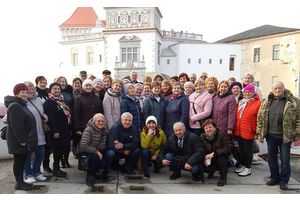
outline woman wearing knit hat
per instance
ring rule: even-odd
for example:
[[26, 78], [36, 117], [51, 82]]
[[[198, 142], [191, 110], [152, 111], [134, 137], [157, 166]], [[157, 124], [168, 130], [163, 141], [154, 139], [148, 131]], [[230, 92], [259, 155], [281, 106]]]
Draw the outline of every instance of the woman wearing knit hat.
[[78, 145], [80, 141], [81, 137], [82, 134], [89, 120], [97, 113], [102, 113], [103, 115], [103, 108], [102, 101], [99, 101], [99, 97], [95, 95], [95, 93], [93, 90], [93, 83], [94, 82], [89, 79], [85, 79], [87, 80], [84, 80], [82, 85], [82, 89], [80, 93], [75, 100], [74, 104], [72, 117], [73, 121], [72, 120], [73, 126], [73, 153], [75, 157], [78, 152]]
[[99, 97], [100, 101], [104, 101], [103, 100], [106, 90], [104, 88], [104, 83], [102, 79], [97, 78], [93, 80], [93, 89], [95, 93], [95, 95]]
[[37, 141], [31, 138], [37, 138], [33, 137], [36, 132], [35, 118], [26, 106], [28, 97], [28, 88], [24, 83], [20, 83], [15, 86], [13, 90], [14, 96], [6, 96], [4, 99], [4, 105], [8, 108], [7, 113], [7, 121], [8, 125], [7, 134], [7, 140], [8, 152], [13, 155], [14, 159], [13, 170], [16, 181], [15, 190], [30, 190], [34, 187], [32, 184], [28, 184], [23, 181], [23, 173], [26, 159], [28, 155], [28, 151], [33, 149], [37, 145]]
[[239, 101], [238, 108], [236, 112], [236, 125], [234, 135], [238, 137], [239, 149], [240, 154], [239, 156], [239, 160], [241, 167], [234, 171], [240, 176], [246, 176], [251, 175], [251, 166], [253, 157], [252, 148], [253, 143], [255, 138], [257, 119], [258, 112], [261, 104], [259, 97], [255, 92], [255, 88], [252, 84], [248, 84], [244, 89], [243, 95], [243, 99]]
[[159, 157], [160, 150], [166, 141], [166, 136], [164, 132], [161, 128], [157, 126], [157, 119], [153, 116], [149, 116], [146, 120], [146, 125], [143, 129], [140, 135], [141, 144], [142, 150], [142, 162], [143, 168], [144, 178], [149, 179], [150, 175], [148, 167], [149, 167], [149, 162], [153, 162], [154, 164], [154, 173], [159, 173], [160, 168], [162, 168], [162, 161]]
[[230, 90], [234, 96], [236, 101], [237, 102], [242, 99], [243, 99], [242, 90], [242, 84], [239, 82], [235, 82], [231, 84], [229, 90], [230, 88]]

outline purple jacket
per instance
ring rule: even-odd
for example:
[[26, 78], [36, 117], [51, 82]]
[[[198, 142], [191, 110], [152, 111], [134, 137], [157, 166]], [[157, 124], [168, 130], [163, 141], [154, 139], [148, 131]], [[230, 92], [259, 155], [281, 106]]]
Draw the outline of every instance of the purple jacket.
[[227, 132], [227, 130], [234, 130], [235, 126], [235, 120], [237, 105], [235, 98], [232, 94], [228, 95], [224, 95], [223, 97], [219, 97], [219, 94], [213, 98], [213, 100], [212, 119], [214, 120], [216, 124], [218, 129], [222, 132]]

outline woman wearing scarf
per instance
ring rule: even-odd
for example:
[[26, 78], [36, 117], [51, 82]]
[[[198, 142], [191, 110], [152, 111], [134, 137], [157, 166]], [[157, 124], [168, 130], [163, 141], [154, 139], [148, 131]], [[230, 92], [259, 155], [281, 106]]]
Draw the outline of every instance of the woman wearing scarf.
[[208, 174], [208, 178], [213, 178], [214, 174], [217, 169], [220, 170], [220, 177], [217, 186], [224, 186], [226, 183], [228, 170], [227, 161], [230, 154], [230, 143], [227, 137], [217, 129], [216, 124], [212, 119], [209, 119], [204, 122], [203, 126], [205, 133], [200, 136], [202, 142], [204, 147], [205, 152], [204, 163], [204, 171], [209, 173]]
[[253, 155], [252, 150], [252, 146], [254, 141], [255, 135], [256, 130], [257, 116], [261, 103], [259, 97], [255, 92], [255, 88], [252, 84], [248, 84], [244, 89], [243, 94], [243, 99], [239, 101], [238, 108], [236, 115], [236, 125], [234, 133], [238, 138], [240, 153], [239, 160], [242, 166], [234, 171], [239, 174], [237, 175], [242, 177], [246, 176], [251, 175], [251, 167]]
[[168, 137], [172, 134], [174, 134], [173, 125], [175, 123], [180, 121], [180, 122], [184, 123], [185, 126], [188, 127], [189, 117], [189, 102], [188, 98], [184, 93], [181, 88], [181, 86], [179, 82], [175, 82], [173, 86], [172, 92], [173, 92], [170, 98], [167, 102], [165, 109], [166, 118], [165, 119], [165, 132], [167, 137]]
[[53, 166], [53, 176], [60, 177], [66, 177], [67, 173], [60, 170], [59, 162], [62, 158], [63, 154], [70, 148], [70, 141], [71, 137], [70, 132], [69, 125], [71, 122], [71, 116], [69, 108], [65, 103], [61, 94], [61, 87], [59, 83], [52, 83], [49, 88], [49, 92], [48, 96], [49, 98], [45, 101], [44, 106], [44, 111], [48, 118], [48, 124], [50, 128], [50, 135], [49, 140], [50, 138], [50, 144], [52, 145], [54, 161]]
[[200, 79], [198, 79], [195, 83], [195, 92], [190, 95], [189, 98], [190, 107], [189, 114], [189, 125], [191, 132], [196, 133], [194, 134], [200, 135], [203, 131], [202, 123], [210, 116], [212, 109], [212, 98], [205, 88], [205, 84], [204, 80]]

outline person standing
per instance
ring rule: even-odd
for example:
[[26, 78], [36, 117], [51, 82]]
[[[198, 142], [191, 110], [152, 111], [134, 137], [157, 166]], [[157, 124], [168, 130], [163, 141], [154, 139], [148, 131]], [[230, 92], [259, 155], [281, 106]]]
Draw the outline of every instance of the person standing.
[[[294, 97], [290, 91], [284, 87], [284, 83], [280, 81], [275, 81], [272, 86], [272, 91], [262, 104], [258, 113], [256, 135], [260, 142], [264, 142], [264, 138], [266, 138], [268, 150], [268, 163], [270, 171], [270, 180], [265, 183], [269, 186], [273, 186], [279, 184], [281, 190], [288, 190], [288, 183], [291, 175], [290, 156], [291, 144], [294, 139], [299, 140], [300, 138], [300, 103], [298, 98]], [[280, 152], [281, 167], [278, 163], [278, 148]]]
[[237, 137], [239, 146], [239, 154], [238, 159], [241, 165], [241, 167], [234, 171], [239, 174], [237, 175], [243, 177], [251, 175], [251, 167], [253, 156], [252, 148], [255, 137], [256, 125], [257, 120], [257, 116], [261, 103], [259, 97], [255, 92], [255, 88], [252, 84], [248, 84], [244, 89], [243, 95], [243, 99], [239, 101], [237, 110], [236, 115], [236, 124], [234, 134]]
[[42, 127], [42, 120], [43, 120], [47, 121], [47, 117], [44, 113], [43, 105], [42, 101], [37, 95], [36, 90], [32, 82], [27, 81], [24, 83], [28, 88], [28, 98], [27, 107], [33, 115], [35, 117], [37, 137], [37, 148], [34, 149], [34, 151], [29, 151], [28, 156], [25, 163], [24, 174], [24, 181], [27, 183], [33, 183], [37, 181], [45, 181], [47, 178], [41, 174], [40, 167], [44, 158], [44, 156], [46, 141], [45, 134]]
[[52, 83], [49, 87], [49, 98], [45, 101], [44, 106], [44, 111], [48, 118], [48, 122], [50, 130], [49, 134], [50, 144], [52, 145], [54, 162], [53, 163], [53, 176], [60, 177], [66, 177], [67, 173], [60, 170], [59, 163], [62, 157], [65, 152], [70, 149], [70, 141], [71, 137], [70, 132], [71, 115], [69, 107], [65, 103], [61, 94], [61, 88], [59, 83]]
[[14, 96], [6, 96], [4, 99], [4, 105], [8, 108], [7, 113], [7, 121], [8, 125], [7, 134], [7, 145], [9, 154], [13, 154], [14, 160], [13, 167], [13, 171], [15, 178], [16, 182], [15, 187], [16, 190], [30, 190], [33, 188], [33, 184], [28, 184], [24, 182], [23, 177], [25, 162], [28, 156], [28, 151], [33, 149], [37, 145], [37, 141], [32, 139], [36, 138], [36, 125], [35, 118], [26, 106], [28, 97], [28, 87], [24, 83], [20, 83], [15, 85], [13, 90]]

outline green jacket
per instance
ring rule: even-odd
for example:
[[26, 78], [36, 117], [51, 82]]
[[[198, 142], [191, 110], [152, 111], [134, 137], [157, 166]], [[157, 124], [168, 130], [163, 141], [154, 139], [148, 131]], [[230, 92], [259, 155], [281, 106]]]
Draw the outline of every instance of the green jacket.
[[141, 145], [143, 149], [149, 149], [151, 153], [151, 156], [156, 155], [158, 156], [161, 148], [165, 143], [166, 141], [166, 136], [164, 132], [161, 128], [157, 128], [159, 129], [159, 137], [154, 136], [149, 134], [146, 134], [145, 129], [146, 128], [144, 128], [140, 135]]
[[[286, 103], [284, 108], [283, 119], [283, 143], [287, 143], [292, 141], [296, 135], [300, 136], [300, 103], [298, 98], [294, 97], [290, 91], [286, 89], [284, 93], [284, 94], [286, 98]], [[257, 123], [256, 136], [260, 136], [264, 138], [265, 138], [268, 132], [268, 120], [270, 106], [271, 102], [274, 97], [273, 93], [270, 93], [267, 99], [266, 98], [262, 104], [261, 104], [259, 112], [257, 118]]]

